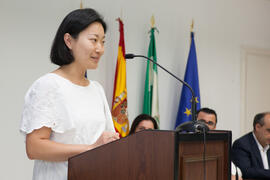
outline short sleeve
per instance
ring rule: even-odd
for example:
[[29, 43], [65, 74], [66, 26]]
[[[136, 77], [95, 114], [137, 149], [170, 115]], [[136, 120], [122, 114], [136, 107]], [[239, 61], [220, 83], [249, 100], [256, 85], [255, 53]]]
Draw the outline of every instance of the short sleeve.
[[21, 123], [20, 130], [23, 134], [27, 134], [31, 133], [34, 129], [39, 129], [45, 126], [51, 128], [54, 132], [62, 133], [68, 130], [73, 128], [73, 124], [71, 120], [70, 120], [68, 116], [68, 112], [64, 102], [63, 96], [59, 92], [59, 86], [54, 79], [46, 77], [47, 78], [43, 77], [36, 81], [30, 88], [26, 94], [25, 98], [25, 102], [23, 110]]
[[93, 83], [97, 86], [98, 90], [101, 95], [104, 106], [104, 111], [106, 118], [106, 130], [115, 132], [115, 131], [114, 127], [111, 113], [107, 100], [103, 87], [97, 82], [96, 81], [92, 81], [92, 83]]

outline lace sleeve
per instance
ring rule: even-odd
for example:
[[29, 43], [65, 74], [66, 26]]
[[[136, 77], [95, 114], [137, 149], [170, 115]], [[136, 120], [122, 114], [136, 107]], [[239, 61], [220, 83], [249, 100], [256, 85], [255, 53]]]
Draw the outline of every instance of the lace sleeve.
[[62, 133], [67, 130], [72, 128], [73, 124], [68, 117], [68, 113], [66, 108], [65, 108], [63, 99], [62, 99], [61, 95], [58, 91], [59, 88], [56, 83], [45, 80], [36, 81], [28, 91], [25, 97], [25, 102], [23, 111], [22, 116], [20, 131], [24, 134], [30, 134], [33, 130], [38, 129], [45, 126], [51, 128], [54, 132]]

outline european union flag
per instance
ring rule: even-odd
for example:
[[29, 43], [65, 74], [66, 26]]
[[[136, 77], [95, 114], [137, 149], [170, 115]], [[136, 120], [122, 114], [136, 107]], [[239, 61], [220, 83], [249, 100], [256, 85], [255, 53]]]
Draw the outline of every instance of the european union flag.
[[[184, 80], [186, 82], [191, 86], [194, 91], [197, 108], [196, 110], [200, 109], [200, 96], [199, 83], [198, 74], [197, 61], [195, 44], [194, 39], [194, 34], [195, 33], [191, 32], [191, 43], [190, 48], [186, 69]], [[187, 87], [183, 85], [182, 90], [178, 113], [176, 121], [175, 126], [176, 127], [182, 123], [192, 120], [191, 110], [192, 106], [192, 94], [188, 88], [189, 87]]]

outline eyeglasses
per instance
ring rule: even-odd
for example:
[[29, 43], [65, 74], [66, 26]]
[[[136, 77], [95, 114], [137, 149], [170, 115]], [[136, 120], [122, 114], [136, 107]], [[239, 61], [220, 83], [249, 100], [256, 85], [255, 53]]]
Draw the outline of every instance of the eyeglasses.
[[208, 121], [208, 122], [203, 119], [199, 119], [201, 120], [198, 120], [198, 122], [201, 122], [206, 124], [210, 126], [214, 126], [216, 124], [214, 122], [210, 121]]

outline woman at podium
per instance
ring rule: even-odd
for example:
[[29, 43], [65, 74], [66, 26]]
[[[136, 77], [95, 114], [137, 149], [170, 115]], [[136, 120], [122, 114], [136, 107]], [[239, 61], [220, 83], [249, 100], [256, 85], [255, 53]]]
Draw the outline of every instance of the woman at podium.
[[20, 130], [25, 135], [26, 149], [28, 157], [35, 160], [33, 174], [33, 180], [67, 180], [67, 160], [70, 157], [94, 148], [106, 143], [119, 139], [119, 134], [115, 132], [109, 107], [102, 87], [97, 81], [88, 80], [85, 76], [87, 69], [97, 69], [101, 57], [104, 52], [104, 43], [105, 39], [106, 25], [101, 16], [94, 9], [78, 9], [68, 14], [64, 19], [59, 27], [53, 42], [50, 56], [51, 62], [59, 66], [59, 68], [49, 73], [44, 75], [34, 82], [26, 94], [25, 101]]

